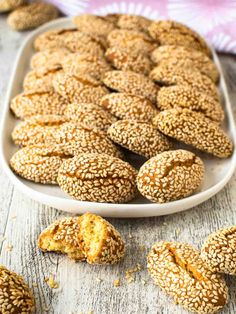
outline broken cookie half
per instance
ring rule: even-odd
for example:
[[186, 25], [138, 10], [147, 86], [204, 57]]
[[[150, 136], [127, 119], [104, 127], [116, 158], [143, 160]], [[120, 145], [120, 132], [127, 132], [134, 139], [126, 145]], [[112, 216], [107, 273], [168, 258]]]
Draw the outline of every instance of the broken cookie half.
[[113, 264], [119, 262], [122, 258], [124, 256], [125, 246], [120, 234], [110, 223], [101, 217], [90, 213], [87, 213], [79, 217], [67, 217], [55, 222], [43, 231], [39, 237], [38, 244], [40, 249], [45, 252], [51, 251], [66, 254], [71, 258], [77, 261], [86, 261], [90, 264]]

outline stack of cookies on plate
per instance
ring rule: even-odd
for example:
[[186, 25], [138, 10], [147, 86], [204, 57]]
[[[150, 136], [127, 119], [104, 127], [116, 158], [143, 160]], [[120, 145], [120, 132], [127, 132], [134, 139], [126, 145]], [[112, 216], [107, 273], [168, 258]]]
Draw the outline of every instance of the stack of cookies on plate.
[[[35, 39], [34, 44], [35, 53], [30, 61], [31, 71], [25, 75], [23, 86], [23, 92], [12, 99], [10, 107], [15, 116], [23, 121], [19, 122], [12, 133], [12, 139], [19, 149], [11, 158], [10, 165], [17, 174], [26, 179], [45, 184], [58, 184], [63, 191], [78, 200], [85, 201], [121, 203], [130, 201], [140, 193], [146, 198], [154, 202], [161, 203], [184, 198], [198, 190], [204, 179], [204, 164], [201, 158], [193, 152], [200, 151], [207, 153], [213, 157], [226, 158], [232, 154], [233, 144], [221, 126], [224, 116], [217, 84], [219, 80], [219, 72], [212, 59], [212, 53], [205, 41], [195, 32], [182, 24], [172, 21], [152, 21], [143, 17], [124, 14], [113, 14], [102, 17], [86, 14], [74, 18], [75, 28], [53, 30], [42, 34]], [[131, 161], [139, 159], [140, 169], [135, 169]], [[179, 142], [185, 144], [186, 149], [179, 149]]]

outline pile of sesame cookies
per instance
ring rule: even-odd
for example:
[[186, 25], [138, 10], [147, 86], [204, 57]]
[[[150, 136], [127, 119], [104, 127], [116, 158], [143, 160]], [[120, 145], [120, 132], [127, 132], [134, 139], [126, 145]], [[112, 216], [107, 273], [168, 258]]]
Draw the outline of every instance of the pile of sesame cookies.
[[[203, 38], [187, 27], [179, 23], [171, 21], [152, 21], [144, 17], [124, 14], [113, 14], [102, 17], [89, 14], [74, 17], [75, 28], [52, 30], [42, 34], [35, 39], [34, 44], [35, 53], [30, 61], [31, 71], [25, 76], [22, 93], [12, 99], [10, 106], [15, 116], [21, 120], [12, 133], [12, 139], [19, 149], [11, 158], [10, 165], [17, 174], [26, 179], [45, 184], [58, 184], [62, 191], [81, 201], [121, 203], [130, 201], [140, 194], [150, 201], [159, 203], [168, 202], [187, 197], [199, 189], [204, 179], [204, 163], [194, 152], [198, 150], [209, 154], [214, 158], [227, 158], [232, 154], [233, 148], [232, 142], [221, 126], [224, 116], [217, 84], [219, 80], [219, 72], [212, 59], [211, 51]], [[141, 169], [135, 169], [133, 161], [136, 157], [140, 160]], [[187, 149], [179, 149], [179, 142], [189, 145]]]

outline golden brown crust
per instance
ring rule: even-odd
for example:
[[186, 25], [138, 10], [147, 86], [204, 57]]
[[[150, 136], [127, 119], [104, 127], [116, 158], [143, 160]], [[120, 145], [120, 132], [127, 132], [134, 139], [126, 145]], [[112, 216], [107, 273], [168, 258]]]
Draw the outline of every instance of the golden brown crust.
[[73, 103], [68, 105], [65, 114], [70, 120], [75, 122], [82, 123], [90, 127], [97, 129], [101, 131], [107, 131], [108, 127], [113, 123], [117, 121], [117, 119], [111, 114], [106, 110], [104, 110], [101, 106], [89, 103], [88, 104], [84, 103]]
[[195, 49], [201, 51], [207, 55], [211, 57], [211, 51], [204, 39], [197, 33], [185, 25], [182, 24], [175, 21], [169, 20], [158, 20], [153, 22], [152, 22], [148, 29], [150, 36], [155, 40], [161, 45], [175, 45], [194, 48]]
[[79, 74], [84, 73], [85, 75], [89, 75], [93, 77], [98, 80], [100, 80], [102, 75], [106, 72], [112, 69], [111, 65], [110, 64], [106, 62], [105, 58], [104, 58], [100, 56], [96, 56], [89, 54], [74, 53], [64, 58], [62, 62], [63, 69], [68, 73], [73, 74]]
[[63, 115], [67, 106], [67, 101], [62, 97], [58, 94], [51, 90], [41, 90], [43, 91], [37, 90], [27, 91], [18, 95], [12, 99], [10, 106], [11, 109], [15, 115], [17, 117], [21, 119], [32, 116], [37, 115]]
[[150, 158], [158, 154], [163, 151], [171, 149], [172, 145], [168, 138], [162, 134], [151, 124], [135, 121], [125, 120], [121, 120], [116, 122], [110, 126], [107, 133], [109, 138], [119, 145], [128, 149], [133, 152], [146, 157], [146, 158]]
[[37, 37], [34, 42], [34, 47], [37, 51], [54, 48], [65, 48], [72, 52], [88, 53], [93, 55], [102, 56], [104, 55], [104, 49], [101, 43], [96, 39], [87, 34], [81, 32], [76, 29], [70, 28], [72, 29], [62, 29], [45, 32]]
[[45, 141], [49, 141], [49, 137], [53, 141], [53, 135], [63, 123], [68, 122], [68, 118], [64, 116], [52, 115], [37, 115], [39, 116], [34, 116], [27, 118], [22, 122], [15, 126], [12, 133], [12, 138], [15, 144], [21, 146], [25, 146], [39, 144], [45, 144]]
[[58, 183], [62, 190], [78, 200], [86, 201], [119, 203], [126, 202], [134, 198], [136, 191], [136, 186], [135, 182], [136, 176], [136, 170], [126, 162], [114, 157], [109, 156], [106, 154], [81, 154], [63, 163], [59, 171], [58, 178]]
[[123, 14], [119, 17], [117, 24], [119, 28], [124, 29], [138, 31], [143, 32], [147, 32], [150, 25], [152, 21], [149, 19], [142, 16], [137, 15]]
[[125, 49], [129, 49], [138, 53], [141, 53], [148, 54], [156, 48], [157, 46], [153, 41], [148, 35], [138, 31], [121, 29], [117, 29], [110, 32], [107, 38], [109, 48], [110, 47], [117, 47]]
[[23, 278], [14, 272], [11, 271], [2, 265], [0, 265], [0, 308], [2, 314], [8, 313], [19, 314], [25, 313], [26, 314], [30, 314], [34, 312], [35, 307], [35, 303], [33, 295], [28, 286], [24, 281]]
[[176, 150], [174, 151], [167, 151], [159, 154], [147, 161], [140, 169], [137, 178], [137, 185], [141, 194], [150, 200], [154, 202], [162, 203], [180, 199], [192, 194], [202, 183], [204, 175], [204, 165], [201, 159], [191, 152], [184, 150]]
[[53, 80], [55, 76], [59, 73], [63, 71], [61, 65], [55, 65], [57, 66], [52, 66], [48, 68], [47, 67], [36, 69], [38, 70], [33, 70], [27, 73], [24, 79], [23, 83], [23, 87], [25, 91], [38, 90], [49, 90], [53, 89]]
[[52, 49], [47, 49], [42, 51], [36, 52], [32, 57], [30, 63], [31, 68], [35, 70], [37, 70], [43, 68], [53, 68], [58, 66], [62, 66], [62, 60], [71, 54], [69, 50], [65, 48], [50, 48]]
[[[79, 239], [81, 244], [81, 248], [83, 252], [86, 257], [86, 261], [90, 264], [113, 264], [119, 262], [123, 258], [125, 251], [125, 245], [123, 241], [119, 232], [107, 221], [101, 217], [90, 213], [86, 213], [78, 218], [78, 222], [80, 226]], [[96, 247], [96, 249], [93, 248]]]
[[39, 2], [35, 3], [31, 3], [27, 5], [16, 8], [8, 17], [7, 22], [8, 24], [12, 29], [20, 31], [35, 28], [58, 17], [59, 13], [58, 9], [54, 6], [51, 4], [42, 2]]
[[156, 103], [156, 97], [159, 87], [153, 83], [150, 79], [141, 74], [136, 73], [131, 71], [116, 71], [110, 71], [106, 73], [103, 77], [103, 81], [105, 85], [111, 89], [121, 92], [128, 93], [148, 98], [151, 102]]
[[180, 107], [189, 109], [193, 111], [199, 112], [203, 114], [208, 118], [219, 123], [219, 122], [223, 121], [224, 117], [224, 111], [220, 103], [216, 101], [213, 97], [206, 95], [208, 94], [201, 93], [195, 90], [188, 86], [176, 85], [177, 86], [162, 87], [159, 91], [157, 97], [157, 105], [160, 110], [163, 110]]
[[190, 245], [184, 243], [174, 242], [166, 242], [162, 241], [156, 243], [152, 248], [148, 256], [147, 262], [148, 264], [148, 270], [154, 281], [158, 285], [167, 293], [173, 297], [175, 302], [179, 304], [189, 311], [201, 314], [208, 313], [215, 313], [224, 307], [228, 300], [228, 288], [223, 278], [218, 274], [213, 274], [208, 268], [200, 256], [200, 252]]
[[210, 58], [200, 51], [198, 51], [190, 47], [186, 47], [174, 45], [164, 45], [166, 46], [161, 46], [157, 48], [152, 52], [151, 57], [152, 61], [157, 64], [174, 64], [180, 67], [186, 67], [195, 68], [212, 79], [213, 82], [217, 83], [219, 79], [219, 72], [215, 64]]
[[112, 47], [107, 49], [105, 55], [108, 61], [110, 61], [115, 68], [119, 70], [130, 71], [147, 75], [150, 71], [152, 67], [152, 63], [148, 56], [145, 55], [137, 52], [117, 47]]
[[183, 68], [176, 66], [172, 64], [160, 64], [151, 71], [149, 76], [155, 81], [159, 84], [163, 86], [178, 85], [186, 85], [200, 92], [205, 93], [210, 96], [214, 97], [218, 102], [220, 98], [219, 92], [216, 86], [209, 77], [203, 74], [196, 69], [190, 68]]
[[76, 16], [72, 19], [74, 23], [81, 32], [91, 35], [103, 36], [106, 37], [111, 31], [115, 29], [115, 25], [102, 16], [98, 16], [90, 14], [81, 14], [83, 15]]
[[109, 111], [118, 118], [120, 119], [135, 120], [145, 122], [151, 122], [154, 117], [158, 112], [158, 111], [151, 101], [143, 97], [138, 96], [127, 93], [120, 93], [111, 93], [106, 95], [102, 97], [100, 101], [100, 105], [104, 108]]
[[39, 237], [38, 241], [38, 245], [41, 250], [45, 252], [50, 252], [52, 251], [60, 253], [67, 254], [71, 258], [77, 261], [83, 261], [86, 259], [84, 255], [81, 250], [81, 246], [79, 240], [80, 225], [79, 225], [77, 217], [66, 217], [56, 221], [43, 230]]
[[235, 275], [236, 273], [236, 226], [232, 226], [232, 227], [221, 229], [209, 235], [205, 241], [201, 249], [201, 257], [206, 263], [209, 269], [214, 272]]
[[220, 127], [202, 114], [201, 113], [192, 111], [188, 109], [177, 108], [175, 109], [171, 109], [160, 112], [153, 120], [154, 125], [163, 133], [168, 136], [172, 137], [187, 144], [191, 145], [201, 150], [214, 155], [220, 158], [225, 158], [229, 157], [232, 153], [233, 149], [233, 144], [231, 140]]
[[110, 92], [103, 86], [101, 86], [99, 81], [89, 75], [82, 73], [72, 74], [64, 73], [60, 73], [54, 78], [53, 83], [54, 88], [56, 92], [66, 99], [67, 99], [71, 102], [79, 102], [94, 103], [98, 103], [101, 98], [102, 97]]
[[48, 184], [57, 184], [58, 171], [64, 159], [73, 158], [73, 155], [69, 154], [67, 150], [63, 145], [35, 145], [25, 147], [19, 150], [11, 157], [10, 161], [10, 165], [14, 172], [20, 176], [28, 180], [33, 181], [37, 183]]
[[63, 146], [63, 148], [68, 154], [75, 155], [83, 153], [103, 153], [120, 158], [124, 156], [119, 150], [107, 137], [104, 133], [82, 124], [72, 122], [68, 122], [68, 118], [61, 116], [35, 116], [30, 118], [16, 126], [12, 134], [13, 141], [18, 145], [25, 146], [43, 144], [47, 145], [58, 144]]

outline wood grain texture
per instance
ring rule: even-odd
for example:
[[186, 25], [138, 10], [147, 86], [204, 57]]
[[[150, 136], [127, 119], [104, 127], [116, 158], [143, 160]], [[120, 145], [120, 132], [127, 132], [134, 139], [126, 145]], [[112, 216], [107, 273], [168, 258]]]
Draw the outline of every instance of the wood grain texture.
[[[169, 298], [157, 287], [153, 284], [146, 270], [146, 253], [154, 242], [162, 239], [183, 241], [191, 243], [198, 247], [209, 233], [221, 227], [228, 226], [236, 223], [236, 176], [235, 174], [227, 186], [213, 198], [203, 204], [185, 212], [164, 217], [132, 219], [109, 219], [110, 222], [116, 226], [126, 240], [127, 248], [126, 258], [119, 265], [109, 266], [92, 266], [82, 263], [75, 263], [67, 258], [56, 254], [43, 254], [37, 248], [37, 239], [40, 231], [56, 219], [67, 215], [52, 208], [46, 207], [25, 197], [14, 188], [1, 169], [0, 174], [0, 234], [6, 237], [5, 241], [0, 244], [0, 263], [21, 274], [33, 289], [37, 305], [37, 314], [46, 313], [54, 314], [85, 313], [92, 311], [97, 314], [116, 314], [120, 313], [133, 314], [168, 314], [176, 313], [183, 314], [187, 312], [171, 303]], [[16, 52], [26, 33], [21, 34], [8, 30], [4, 15], [0, 20], [0, 99], [3, 101]], [[220, 56], [224, 68], [233, 105], [236, 101], [236, 58], [228, 56]], [[236, 313], [236, 291], [235, 278], [226, 278], [230, 286], [230, 301], [222, 313]], [[141, 271], [135, 274], [135, 281], [129, 284], [125, 281], [125, 271], [134, 267], [138, 262], [144, 267]], [[51, 290], [44, 281], [51, 273], [59, 283], [59, 289]], [[113, 280], [121, 278], [121, 287], [113, 287]], [[8, 244], [13, 245], [12, 252], [7, 251]]]

